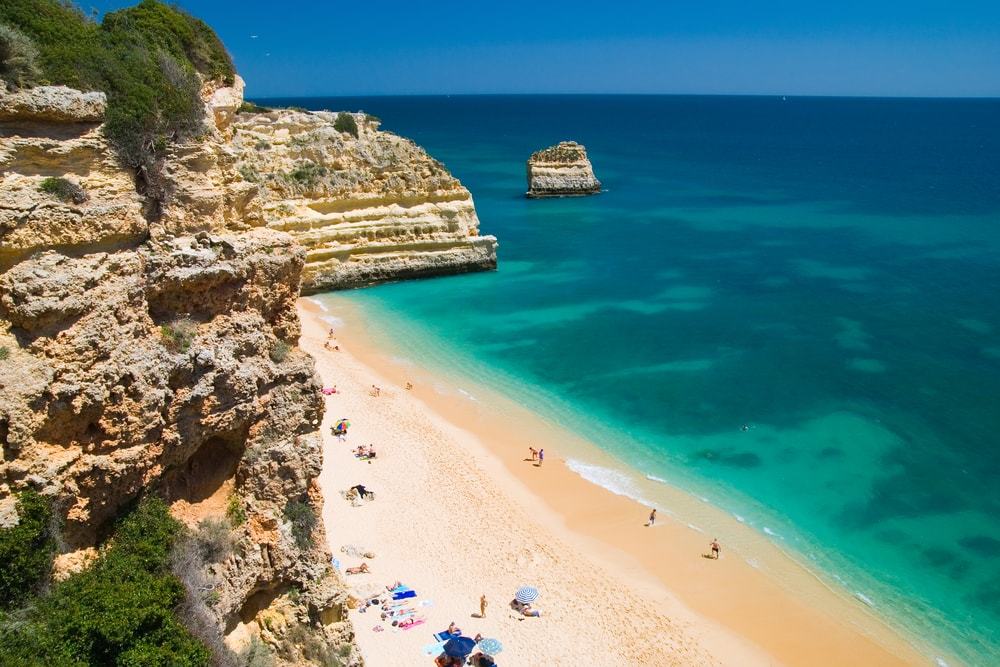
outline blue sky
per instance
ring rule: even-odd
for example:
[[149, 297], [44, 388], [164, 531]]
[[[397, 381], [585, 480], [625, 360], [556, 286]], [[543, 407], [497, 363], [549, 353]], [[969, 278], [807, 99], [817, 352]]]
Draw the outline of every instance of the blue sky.
[[[507, 93], [659, 93], [953, 96], [1000, 96], [1000, 1], [848, 0], [754, 2], [750, 0], [629, 1], [489, 0], [392, 2], [180, 0], [176, 3], [211, 24], [224, 40], [248, 86], [249, 97], [323, 95]], [[115, 0], [81, 2], [81, 6], [106, 11], [135, 3]]]

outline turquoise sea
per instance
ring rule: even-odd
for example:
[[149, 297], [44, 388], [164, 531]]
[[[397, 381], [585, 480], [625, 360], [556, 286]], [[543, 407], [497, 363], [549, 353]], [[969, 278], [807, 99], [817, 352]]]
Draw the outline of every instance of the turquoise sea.
[[[280, 100], [309, 108], [362, 109], [383, 118], [383, 127], [413, 139], [441, 161], [473, 192], [483, 229], [501, 240], [498, 272], [381, 286], [349, 295], [387, 330], [407, 331], [407, 355], [443, 349], [464, 372], [485, 379], [500, 376], [558, 398], [572, 426], [605, 429], [596, 441], [642, 475], [668, 480], [705, 497], [799, 554], [875, 609], [901, 619], [910, 629], [972, 665], [1000, 665], [1000, 101], [740, 97], [484, 96], [480, 97], [390, 97]], [[525, 160], [531, 152], [565, 138], [584, 143], [606, 192], [588, 199], [525, 200]]]

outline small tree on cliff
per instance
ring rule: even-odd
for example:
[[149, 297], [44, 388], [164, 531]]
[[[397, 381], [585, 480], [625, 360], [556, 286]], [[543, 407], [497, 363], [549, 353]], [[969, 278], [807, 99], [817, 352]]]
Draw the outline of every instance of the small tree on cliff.
[[359, 136], [359, 130], [354, 115], [346, 112], [339, 112], [334, 124], [334, 128], [341, 132], [345, 132], [356, 138]]

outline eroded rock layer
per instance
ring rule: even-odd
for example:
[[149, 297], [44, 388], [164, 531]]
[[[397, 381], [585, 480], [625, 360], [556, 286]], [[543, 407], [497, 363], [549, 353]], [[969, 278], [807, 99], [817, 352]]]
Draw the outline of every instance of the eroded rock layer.
[[[312, 358], [296, 348], [299, 326], [295, 308], [307, 253], [290, 234], [265, 226], [257, 185], [240, 177], [226, 133], [241, 99], [240, 88], [205, 90], [208, 106], [203, 138], [175, 144], [165, 159], [164, 171], [171, 197], [159, 220], [148, 222], [131, 173], [121, 168], [99, 132], [104, 98], [63, 88], [0, 100], [0, 508], [0, 514], [10, 515], [16, 491], [31, 487], [52, 498], [64, 522], [65, 551], [57, 557], [57, 573], [82, 568], [114, 518], [141, 493], [157, 492], [168, 500], [175, 515], [193, 527], [204, 518], [233, 518], [235, 546], [230, 556], [203, 575], [213, 593], [211, 612], [237, 648], [254, 633], [277, 643], [282, 627], [309, 627], [331, 645], [350, 645], [351, 627], [343, 618], [345, 594], [332, 569], [321, 522], [306, 542], [293, 534], [287, 505], [319, 517], [322, 501], [315, 480], [321, 469], [321, 441], [317, 430], [323, 407]], [[284, 663], [303, 664], [301, 654], [281, 654]]]
[[479, 222], [470, 192], [439, 163], [411, 141], [378, 129], [378, 119], [362, 114], [277, 110], [265, 113], [239, 115], [233, 125], [237, 169], [247, 182], [256, 184], [263, 190], [263, 213], [268, 227], [289, 233], [307, 249], [302, 289], [305, 293], [354, 287], [398, 279], [495, 269], [497, 239], [479, 234]]
[[601, 184], [595, 176], [584, 146], [572, 141], [563, 141], [556, 145], [533, 153], [527, 163], [528, 197], [533, 198], [572, 196], [595, 194], [600, 192]]

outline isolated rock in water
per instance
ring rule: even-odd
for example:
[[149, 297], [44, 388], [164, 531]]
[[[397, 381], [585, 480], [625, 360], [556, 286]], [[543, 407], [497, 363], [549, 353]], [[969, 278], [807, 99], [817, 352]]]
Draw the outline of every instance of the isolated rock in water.
[[528, 197], [533, 198], [588, 195], [600, 192], [601, 185], [595, 176], [584, 146], [572, 141], [565, 141], [553, 146], [533, 153], [527, 163]]

